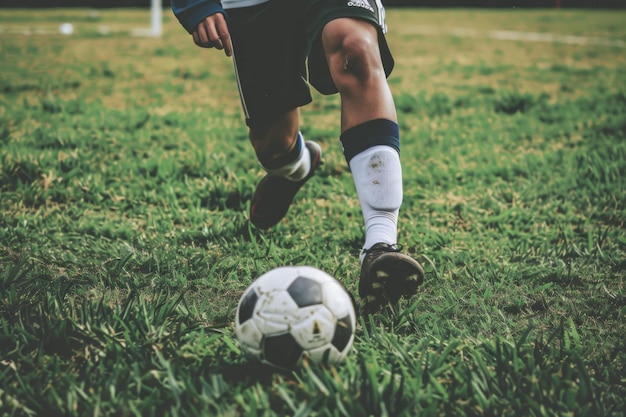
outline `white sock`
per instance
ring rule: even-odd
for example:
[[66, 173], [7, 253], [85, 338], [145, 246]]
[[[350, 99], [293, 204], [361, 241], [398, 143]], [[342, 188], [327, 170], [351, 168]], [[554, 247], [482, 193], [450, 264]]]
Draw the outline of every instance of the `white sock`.
[[369, 148], [353, 157], [350, 162], [350, 167], [352, 172], [355, 185], [360, 202], [365, 224], [365, 242], [362, 248], [367, 249], [379, 242], [390, 244], [397, 244], [397, 226], [399, 209], [401, 205], [403, 196], [402, 183], [402, 173], [400, 160], [398, 152], [389, 146], [380, 145]]
[[278, 168], [270, 169], [263, 167], [268, 174], [284, 177], [294, 182], [302, 180], [309, 173], [311, 166], [311, 158], [309, 150], [305, 144], [303, 136], [299, 132], [296, 140], [300, 142], [295, 144], [296, 147], [300, 146], [300, 151], [297, 157], [293, 160]]

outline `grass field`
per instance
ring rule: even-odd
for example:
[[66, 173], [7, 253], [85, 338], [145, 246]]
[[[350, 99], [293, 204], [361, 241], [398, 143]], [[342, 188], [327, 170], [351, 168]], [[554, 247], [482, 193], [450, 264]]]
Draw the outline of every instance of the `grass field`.
[[[426, 280], [418, 296], [382, 314], [360, 319], [354, 349], [343, 365], [329, 369], [309, 365], [293, 373], [272, 372], [243, 358], [233, 335], [234, 308], [244, 289], [264, 271], [287, 264], [308, 264], [330, 272], [356, 294], [363, 220], [339, 143], [339, 97], [319, 97], [304, 111], [304, 135], [323, 145], [325, 165], [299, 196], [287, 219], [266, 233], [248, 226], [247, 213], [254, 186], [262, 175], [247, 141], [230, 61], [218, 52], [198, 49], [170, 14], [165, 12], [163, 39], [130, 37], [131, 29], [149, 25], [147, 10], [1, 10], [0, 17], [0, 416], [147, 416], [151, 415], [264, 416], [624, 416], [626, 405], [626, 49], [615, 46], [499, 40], [485, 36], [490, 30], [509, 30], [626, 40], [626, 14], [621, 11], [548, 10], [388, 10], [389, 40], [398, 62], [390, 81], [399, 111], [405, 186], [399, 241], [426, 266]], [[73, 36], [55, 34], [60, 23], [73, 22]], [[29, 36], [18, 33], [25, 28], [50, 33]], [[472, 37], [454, 36], [458, 29], [472, 30]]]

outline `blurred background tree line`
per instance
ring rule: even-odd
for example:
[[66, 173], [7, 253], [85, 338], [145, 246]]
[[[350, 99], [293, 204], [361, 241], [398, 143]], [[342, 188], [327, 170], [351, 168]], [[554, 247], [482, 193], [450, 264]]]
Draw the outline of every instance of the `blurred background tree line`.
[[[429, 7], [433, 8], [446, 7], [478, 7], [501, 8], [553, 8], [557, 7], [566, 8], [626, 8], [626, 0], [382, 0], [387, 7]], [[0, 0], [0, 7], [12, 7], [16, 8], [33, 7], [86, 7], [95, 8], [128, 7], [149, 7], [151, 0], [24, 0]], [[169, 0], [163, 0], [163, 7], [169, 7]]]

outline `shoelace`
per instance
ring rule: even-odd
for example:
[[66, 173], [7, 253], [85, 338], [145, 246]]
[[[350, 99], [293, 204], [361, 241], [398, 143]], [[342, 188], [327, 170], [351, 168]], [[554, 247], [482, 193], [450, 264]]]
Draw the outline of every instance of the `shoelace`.
[[403, 248], [402, 244], [397, 243], [395, 244], [379, 244], [375, 245], [368, 249], [363, 249], [362, 252], [365, 255], [375, 252], [383, 251], [384, 252], [401, 252]]

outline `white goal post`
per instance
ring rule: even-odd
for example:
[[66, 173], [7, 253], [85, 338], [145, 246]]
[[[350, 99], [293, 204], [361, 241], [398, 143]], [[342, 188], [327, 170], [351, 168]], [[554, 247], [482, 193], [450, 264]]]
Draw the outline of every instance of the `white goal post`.
[[162, 34], [162, 0], [151, 0], [151, 35], [154, 37], [160, 37]]
[[162, 18], [163, 14], [162, 7], [162, 0], [151, 0], [151, 5], [150, 9], [151, 19], [150, 18], [151, 23], [150, 28], [147, 29], [143, 28], [139, 29], [135, 29], [131, 32], [136, 36], [157, 37], [161, 37], [163, 31]]

